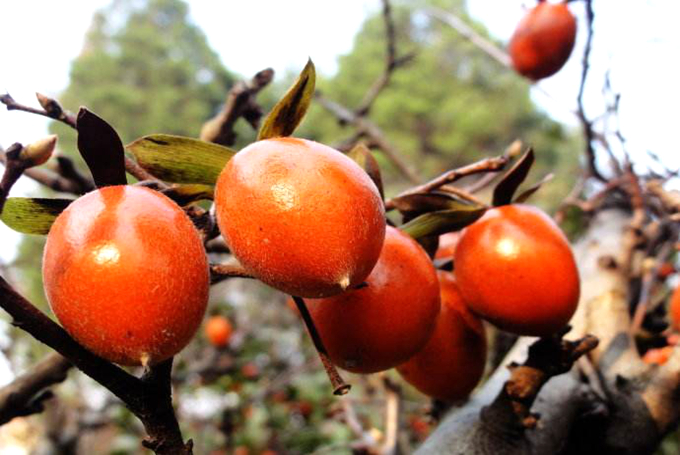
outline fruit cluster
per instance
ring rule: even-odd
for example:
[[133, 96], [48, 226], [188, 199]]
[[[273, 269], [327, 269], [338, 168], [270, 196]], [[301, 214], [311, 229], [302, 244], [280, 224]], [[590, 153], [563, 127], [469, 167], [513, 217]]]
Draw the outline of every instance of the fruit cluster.
[[[505, 205], [488, 210], [484, 216], [462, 231], [443, 235], [437, 258], [453, 257], [456, 273], [437, 271], [425, 250], [409, 235], [386, 224], [383, 201], [374, 182], [351, 158], [317, 142], [291, 138], [274, 138], [253, 143], [230, 159], [217, 180], [214, 200], [219, 228], [231, 251], [248, 273], [275, 288], [307, 300], [308, 311], [333, 364], [354, 373], [371, 373], [396, 367], [404, 379], [426, 394], [448, 402], [467, 396], [481, 378], [485, 365], [486, 341], [482, 318], [503, 329], [526, 335], [549, 335], [561, 329], [574, 313], [579, 295], [578, 274], [567, 241], [551, 219], [535, 208], [521, 205]], [[71, 204], [53, 224], [44, 253], [44, 279], [49, 302], [58, 319], [75, 339], [102, 357], [124, 365], [155, 364], [174, 355], [188, 343], [199, 325], [206, 307], [209, 283], [208, 264], [200, 235], [180, 207], [158, 192], [135, 186], [109, 186], [87, 194]], [[212, 316], [206, 326], [206, 336], [215, 347], [226, 347], [233, 328], [224, 316]]]

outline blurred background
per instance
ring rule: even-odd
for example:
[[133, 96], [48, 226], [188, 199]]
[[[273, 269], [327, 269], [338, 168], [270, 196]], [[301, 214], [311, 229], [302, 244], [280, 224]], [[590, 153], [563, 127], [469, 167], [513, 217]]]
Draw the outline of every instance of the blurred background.
[[[219, 111], [232, 84], [271, 66], [276, 78], [257, 98], [267, 111], [285, 91], [310, 57], [318, 71], [317, 88], [326, 98], [354, 109], [384, 69], [386, 40], [380, 0], [321, 2], [311, 0], [214, 2], [171, 0], [96, 0], [67, 2], [24, 1], [1, 5], [0, 51], [5, 64], [0, 77], [0, 89], [21, 103], [37, 106], [35, 91], [57, 98], [68, 111], [84, 105], [114, 125], [125, 144], [152, 132], [198, 137], [202, 124]], [[569, 7], [580, 21], [576, 47], [566, 66], [557, 75], [533, 85], [488, 56], [445, 23], [429, 14], [431, 6], [452, 13], [502, 49], [530, 2], [481, 0], [393, 0], [397, 54], [413, 53], [413, 61], [394, 72], [391, 82], [371, 107], [370, 118], [396, 147], [410, 170], [421, 182], [453, 167], [502, 153], [516, 138], [536, 149], [537, 161], [530, 180], [554, 171], [556, 177], [538, 193], [534, 203], [552, 211], [574, 186], [584, 146], [576, 111], [584, 43], [584, 5], [576, 0]], [[390, 397], [381, 377], [345, 375], [354, 388], [348, 398], [336, 399], [297, 315], [286, 306], [284, 296], [254, 281], [230, 280], [213, 288], [209, 313], [227, 316], [235, 329], [227, 348], [215, 348], [201, 333], [178, 357], [175, 376], [177, 408], [185, 437], [194, 439], [196, 453], [350, 453], [358, 431], [343, 418], [350, 411], [367, 437], [380, 438], [384, 428], [385, 401]], [[673, 135], [680, 94], [674, 87], [680, 75], [676, 56], [680, 39], [673, 22], [680, 12], [676, 2], [652, 1], [594, 2], [595, 20], [590, 72], [585, 88], [584, 109], [600, 130], [626, 138], [613, 146], [614, 153], [623, 153], [623, 143], [637, 166], [680, 166]], [[0, 454], [43, 453], [138, 453], [141, 425], [109, 394], [80, 373], [72, 372], [45, 413], [0, 427]], [[0, 223], [0, 265], [20, 291], [47, 312], [39, 268], [44, 238], [17, 234]], [[73, 130], [43, 117], [0, 109], [0, 145], [5, 148], [14, 142], [29, 143], [50, 133], [59, 134], [58, 152], [78, 160]], [[47, 349], [8, 325], [6, 314], [0, 314], [0, 386], [47, 354]], [[296, 135], [340, 147], [356, 134], [316, 102]], [[394, 377], [403, 389], [405, 442], [414, 446], [430, 432], [429, 400]], [[377, 150], [388, 197], [412, 184], [393, 162]], [[47, 191], [25, 178], [14, 187], [12, 195], [48, 196]], [[255, 140], [256, 132], [242, 120], [237, 124], [237, 149]], [[612, 97], [619, 96], [614, 124], [607, 113]]]

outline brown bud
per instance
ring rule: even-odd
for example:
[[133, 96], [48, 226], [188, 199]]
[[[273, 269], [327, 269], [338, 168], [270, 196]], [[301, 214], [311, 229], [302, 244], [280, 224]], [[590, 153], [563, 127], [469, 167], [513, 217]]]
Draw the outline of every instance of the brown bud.
[[57, 135], [51, 135], [36, 141], [23, 148], [20, 154], [20, 159], [24, 161], [28, 167], [38, 166], [46, 162], [52, 155], [55, 149], [57, 139]]
[[59, 103], [54, 99], [40, 93], [36, 92], [36, 97], [38, 101], [41, 106], [47, 113], [50, 117], [55, 118], [59, 118], [63, 112], [63, 109]]

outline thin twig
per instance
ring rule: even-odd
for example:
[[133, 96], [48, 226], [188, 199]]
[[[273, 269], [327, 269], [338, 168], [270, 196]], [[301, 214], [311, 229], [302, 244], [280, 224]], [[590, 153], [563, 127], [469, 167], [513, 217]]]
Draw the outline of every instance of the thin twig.
[[263, 113], [262, 109], [255, 100], [255, 96], [272, 81], [274, 74], [273, 69], [268, 68], [259, 72], [248, 82], [240, 81], [233, 86], [228, 94], [224, 107], [221, 112], [204, 124], [201, 130], [200, 139], [228, 146], [234, 145], [236, 138], [236, 134], [233, 129], [235, 122], [242, 116], [256, 130]]
[[444, 173], [432, 180], [422, 185], [419, 185], [403, 192], [394, 198], [388, 199], [385, 203], [386, 210], [391, 210], [395, 208], [395, 200], [401, 197], [419, 193], [426, 193], [438, 189], [444, 185], [452, 183], [464, 177], [480, 173], [497, 171], [504, 168], [510, 158], [504, 155], [498, 157], [486, 158], [472, 164], [455, 169], [450, 170]]
[[355, 111], [358, 116], [366, 116], [369, 112], [378, 95], [389, 85], [392, 75], [397, 68], [406, 64], [414, 58], [415, 54], [411, 53], [397, 58], [395, 25], [392, 14], [392, 9], [389, 0], [382, 0], [383, 10], [382, 12], [385, 25], [386, 35], [386, 53], [385, 68], [382, 74], [376, 80], [366, 93], [359, 106]]
[[229, 264], [210, 264], [210, 281], [211, 285], [222, 281], [229, 278], [255, 278], [245, 270], [241, 265]]
[[332, 385], [335, 395], [343, 395], [349, 392], [351, 386], [345, 382], [331, 361], [325, 346], [303, 299], [293, 295], [292, 297], [305, 324], [315, 347]]
[[343, 106], [324, 97], [318, 90], [315, 94], [315, 98], [326, 110], [335, 115], [338, 120], [341, 124], [349, 124], [355, 127], [358, 133], [366, 137], [381, 150], [403, 176], [416, 185], [420, 181], [419, 177], [415, 174], [401, 157], [401, 154], [395, 146], [389, 142], [380, 128], [374, 123], [368, 119], [359, 115]]
[[596, 162], [596, 156], [593, 144], [595, 137], [593, 130], [593, 125], [586, 115], [584, 105], [584, 97], [585, 87], [590, 65], [589, 61], [592, 44], [594, 13], [592, 6], [592, 0], [586, 0], [586, 24], [587, 34], [586, 43], [582, 60], [582, 67], [580, 84], [577, 99], [577, 113], [582, 126], [586, 144], [586, 157], [589, 174], [600, 181], [605, 182], [606, 180], [598, 170]]

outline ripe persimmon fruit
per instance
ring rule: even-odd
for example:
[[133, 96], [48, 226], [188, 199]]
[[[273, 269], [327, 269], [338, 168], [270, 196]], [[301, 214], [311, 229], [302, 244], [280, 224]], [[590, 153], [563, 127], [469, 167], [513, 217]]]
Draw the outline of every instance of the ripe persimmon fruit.
[[205, 334], [209, 342], [216, 347], [223, 347], [228, 344], [233, 331], [231, 323], [226, 317], [219, 315], [214, 315], [209, 318], [205, 326]]
[[293, 138], [275, 138], [255, 142], [237, 153], [227, 164], [218, 179], [215, 194], [216, 214], [220, 230], [231, 250], [247, 271], [265, 283], [288, 294], [306, 297], [324, 297], [339, 293], [364, 281], [378, 260], [385, 235], [384, 207], [377, 188], [366, 173], [348, 157], [329, 147], [312, 141]]
[[328, 298], [305, 300], [312, 318], [333, 363], [342, 368], [355, 373], [371, 373], [392, 368], [404, 362], [421, 349], [432, 335], [440, 307], [439, 287], [436, 272], [427, 254], [419, 244], [405, 233], [388, 226], [382, 251], [376, 266], [366, 280], [365, 285]]
[[550, 3], [542, 0], [538, 5], [528, 11], [518, 24], [510, 40], [509, 51], [512, 63], [517, 72], [534, 81], [551, 76], [561, 69], [568, 59], [574, 46], [576, 34], [576, 20], [565, 3]]
[[556, 332], [566, 325], [576, 309], [580, 292], [580, 285], [577, 267], [567, 239], [552, 219], [539, 209], [524, 205], [505, 205], [490, 209], [478, 220], [464, 230], [456, 249], [454, 260], [457, 283], [464, 301], [473, 312], [502, 329], [522, 335], [546, 336]]
[[143, 187], [125, 186], [109, 186], [89, 193], [74, 201], [57, 217], [48, 234], [43, 259], [43, 277], [46, 294], [53, 312], [66, 331], [90, 351], [113, 362], [124, 365], [154, 364], [173, 356], [189, 342], [200, 325], [207, 304], [209, 287], [209, 267], [202, 241], [192, 222], [172, 200], [157, 192]]
[[438, 270], [441, 296], [441, 309], [433, 335], [424, 347], [406, 362], [397, 367], [397, 370], [404, 379], [424, 394], [437, 399], [450, 402], [467, 397], [480, 380], [484, 370], [486, 358], [486, 341], [483, 324], [480, 319], [471, 313], [463, 301], [452, 273]]

